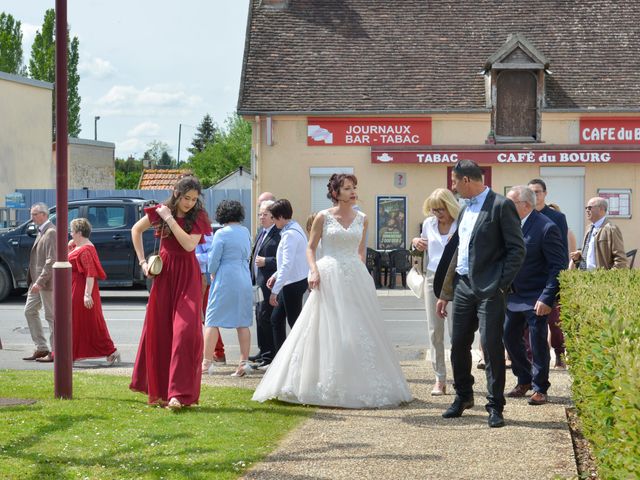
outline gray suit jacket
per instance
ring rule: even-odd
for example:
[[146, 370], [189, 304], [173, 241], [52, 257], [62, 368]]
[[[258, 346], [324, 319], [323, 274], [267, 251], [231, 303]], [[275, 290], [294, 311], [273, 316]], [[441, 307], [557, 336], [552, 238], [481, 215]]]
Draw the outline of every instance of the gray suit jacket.
[[38, 234], [32, 248], [29, 260], [29, 267], [27, 276], [28, 286], [35, 282], [42, 290], [52, 290], [53, 286], [52, 275], [52, 266], [55, 261], [56, 251], [56, 227], [50, 222], [45, 225], [45, 227], [42, 232]]
[[[485, 299], [494, 296], [498, 290], [507, 293], [525, 258], [525, 249], [520, 220], [513, 202], [490, 190], [478, 216], [471, 237], [469, 247], [469, 280], [474, 293], [478, 298]], [[458, 229], [445, 248], [434, 278], [434, 291], [437, 297], [447, 300], [453, 300], [453, 282], [457, 263]], [[459, 226], [466, 207], [461, 210], [458, 220]]]

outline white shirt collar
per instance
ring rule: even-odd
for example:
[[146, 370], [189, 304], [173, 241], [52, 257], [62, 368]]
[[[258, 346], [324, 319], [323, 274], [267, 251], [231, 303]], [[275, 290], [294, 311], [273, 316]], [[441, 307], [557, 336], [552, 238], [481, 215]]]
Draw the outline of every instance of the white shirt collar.
[[527, 220], [530, 216], [533, 211], [531, 212], [522, 219], [521, 220], [521, 228], [523, 227]]

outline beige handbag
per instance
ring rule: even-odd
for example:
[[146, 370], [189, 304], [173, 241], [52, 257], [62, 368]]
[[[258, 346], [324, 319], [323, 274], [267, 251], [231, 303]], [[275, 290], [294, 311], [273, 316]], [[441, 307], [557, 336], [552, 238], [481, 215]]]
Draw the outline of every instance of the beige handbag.
[[423, 275], [418, 270], [415, 264], [410, 270], [407, 275], [406, 280], [407, 285], [414, 295], [418, 298], [423, 298], [424, 294], [424, 283], [425, 279]]
[[159, 275], [161, 273], [163, 266], [163, 262], [159, 254], [161, 246], [162, 241], [163, 227], [164, 226], [162, 223], [160, 230], [160, 243], [156, 251], [155, 242], [154, 243], [154, 251], [158, 252], [158, 254], [152, 255], [148, 258], [147, 263], [148, 267], [148, 271], [150, 275], [155, 276]]

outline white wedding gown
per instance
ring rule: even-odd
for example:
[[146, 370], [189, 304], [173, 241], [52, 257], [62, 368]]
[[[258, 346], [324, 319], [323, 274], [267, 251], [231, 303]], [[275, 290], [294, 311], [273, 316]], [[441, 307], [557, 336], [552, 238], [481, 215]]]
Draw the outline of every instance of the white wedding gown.
[[357, 253], [363, 230], [364, 215], [359, 212], [350, 226], [346, 230], [328, 211], [324, 211], [325, 218], [322, 239], [322, 256], [317, 262], [320, 279], [319, 288], [312, 291], [295, 324], [253, 395], [253, 399], [262, 402], [273, 398], [292, 403], [349, 408], [372, 408], [398, 405], [413, 399], [402, 372], [393, 347], [385, 331], [373, 280]]

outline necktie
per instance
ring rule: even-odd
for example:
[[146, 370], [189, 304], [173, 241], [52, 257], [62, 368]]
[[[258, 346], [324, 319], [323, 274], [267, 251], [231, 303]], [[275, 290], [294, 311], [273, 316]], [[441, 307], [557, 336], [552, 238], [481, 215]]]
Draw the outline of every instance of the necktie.
[[584, 243], [581, 254], [582, 258], [579, 267], [580, 269], [585, 270], [587, 269], [587, 261], [589, 250], [589, 246], [595, 225], [592, 224], [591, 228], [590, 228], [588, 233], [585, 238]]
[[257, 265], [255, 264], [255, 260], [261, 247], [263, 241], [266, 235], [266, 229], [263, 229], [260, 234], [256, 242], [253, 259], [253, 265], [254, 277], [257, 276]]
[[476, 197], [475, 197], [468, 199], [464, 199], [464, 201], [467, 206], [471, 206], [477, 204], [478, 200]]

